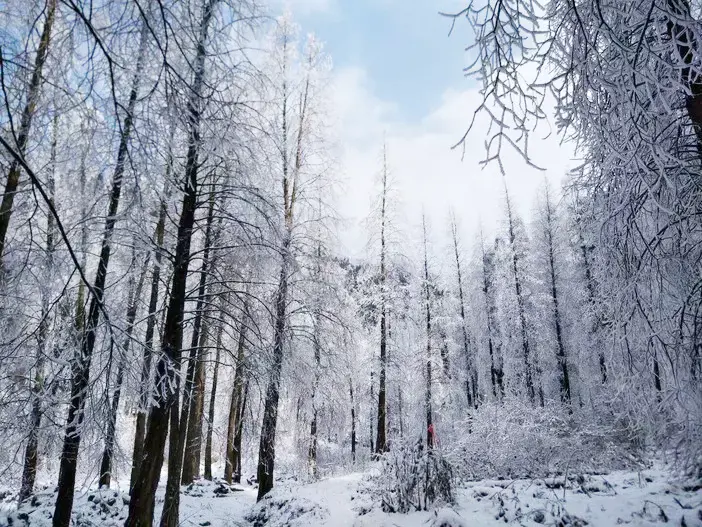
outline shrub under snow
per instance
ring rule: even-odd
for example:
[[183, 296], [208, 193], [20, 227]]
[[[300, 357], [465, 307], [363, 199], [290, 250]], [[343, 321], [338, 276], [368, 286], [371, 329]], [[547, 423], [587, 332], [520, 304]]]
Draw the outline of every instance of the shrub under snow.
[[454, 468], [457, 477], [467, 480], [490, 478], [520, 478], [543, 477], [555, 474], [572, 473], [597, 473], [630, 467], [637, 464], [639, 449], [639, 436], [635, 428], [623, 422], [603, 423], [593, 420], [588, 414], [580, 414], [577, 409], [571, 414], [562, 406], [533, 407], [517, 400], [509, 400], [501, 404], [485, 403], [468, 418], [458, 423], [452, 437], [443, 443], [444, 455]]
[[375, 481], [378, 489], [383, 511], [405, 513], [410, 511], [427, 510], [434, 506], [454, 503], [453, 469], [437, 449], [427, 450], [421, 440], [411, 443], [399, 443], [383, 456], [381, 470]]

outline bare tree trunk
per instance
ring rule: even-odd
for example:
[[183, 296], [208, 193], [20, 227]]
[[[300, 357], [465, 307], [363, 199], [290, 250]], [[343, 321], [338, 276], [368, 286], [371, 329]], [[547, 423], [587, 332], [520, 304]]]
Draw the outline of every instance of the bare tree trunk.
[[209, 403], [208, 414], [208, 424], [206, 436], [204, 468], [204, 477], [208, 480], [212, 480], [212, 444], [215, 412], [216, 392], [217, 394], [219, 365], [221, 353], [223, 332], [225, 323], [224, 321], [226, 315], [225, 310], [228, 300], [228, 294], [220, 293], [220, 320], [217, 329], [215, 359], [212, 384]]
[[[371, 458], [375, 454], [374, 443], [374, 431], [372, 413], [371, 409], [371, 415], [369, 420], [370, 430], [369, 440], [370, 444], [370, 450]], [[371, 370], [370, 375], [370, 396], [371, 402], [374, 398], [374, 372], [375, 371]]]
[[555, 228], [549, 190], [546, 186], [546, 232], [551, 288], [551, 294], [553, 307], [554, 323], [557, 345], [557, 357], [559, 365], [561, 369], [560, 381], [561, 389], [561, 399], [569, 403], [571, 400], [571, 393], [570, 380], [565, 347], [562, 334], [561, 313], [559, 307], [559, 300], [555, 267], [554, 244], [553, 236]]
[[427, 241], [426, 226], [425, 216], [423, 214], [422, 221], [424, 249], [425, 293], [426, 325], [426, 370], [425, 403], [427, 448], [432, 449], [434, 442], [432, 406], [432, 393], [431, 389], [432, 381], [431, 338], [431, 315], [430, 292], [430, 286], [428, 266]]
[[209, 330], [209, 321], [203, 320], [199, 351], [195, 368], [193, 389], [188, 416], [187, 432], [182, 480], [182, 484], [188, 484], [199, 477], [202, 443], [202, 425], [204, 406], [204, 395], [206, 379], [205, 372], [206, 349]]
[[[42, 298], [41, 319], [38, 330], [37, 341], [37, 354], [34, 379], [32, 390], [32, 406], [30, 427], [25, 452], [21, 485], [18, 499], [18, 503], [22, 503], [32, 495], [35, 483], [38, 459], [38, 437], [41, 424], [42, 412], [42, 393], [44, 389], [46, 342], [49, 326], [49, 316], [50, 308], [48, 291], [42, 290]], [[55, 220], [53, 214], [47, 212], [45, 283], [50, 284], [53, 280], [55, 242], [54, 238]], [[58, 137], [58, 119], [56, 115], [53, 120], [53, 134], [51, 148], [51, 168], [48, 185], [50, 201], [54, 204], [55, 191], [56, 152]]]
[[653, 364], [654, 384], [656, 391], [656, 399], [659, 404], [662, 400], [661, 394], [662, 390], [662, 386], [661, 373], [656, 350], [654, 346], [653, 353]]
[[508, 191], [505, 183], [505, 193], [508, 217], [508, 230], [510, 246], [512, 253], [512, 267], [519, 318], [525, 374], [525, 384], [529, 398], [532, 403], [535, 401], [535, 393], [530, 355], [530, 350], [528, 332], [526, 320], [526, 308], [524, 302], [522, 287], [522, 283], [519, 271], [519, 257], [516, 246], [516, 235], [514, 227], [514, 221]]
[[[294, 163], [291, 168], [288, 158], [288, 94], [287, 79], [283, 78], [282, 115], [282, 151], [284, 223], [285, 227], [284, 237], [281, 249], [282, 261], [279, 285], [275, 302], [273, 361], [267, 386], [262, 427], [259, 446], [259, 457], [257, 469], [258, 490], [257, 501], [266, 495], [273, 487], [275, 455], [275, 442], [278, 412], [279, 392], [283, 361], [285, 333], [287, 322], [287, 302], [292, 253], [291, 249], [298, 179], [304, 158], [303, 151], [303, 136], [306, 131], [306, 125], [310, 84], [310, 75], [312, 56], [310, 55], [308, 72], [299, 103], [299, 116]], [[282, 54], [287, 54], [287, 38]]]
[[[321, 315], [322, 303], [321, 293], [317, 291], [315, 301], [315, 305], [313, 337], [313, 346], [315, 363], [314, 366], [314, 377], [311, 396], [312, 408], [312, 418], [310, 426], [310, 442], [308, 454], [308, 465], [313, 478], [318, 478], [317, 450], [318, 418], [318, 391], [321, 372], [321, 327], [322, 319]], [[321, 243], [318, 243], [316, 251], [315, 280], [318, 288], [321, 283], [322, 277], [322, 252]]]
[[109, 487], [111, 482], [112, 462], [113, 458], [117, 418], [125, 367], [130, 345], [140, 297], [147, 272], [150, 256], [146, 255], [136, 285], [134, 283], [133, 276], [130, 281], [126, 322], [125, 339], [122, 348], [122, 354], [119, 361], [118, 370], [115, 382], [115, 389], [108, 419], [105, 445], [101, 462], [99, 477], [99, 487]]
[[491, 382], [492, 386], [493, 396], [498, 400], [504, 397], [503, 371], [501, 362], [498, 356], [499, 352], [494, 339], [494, 309], [493, 282], [493, 263], [486, 253], [481, 230], [481, 245], [483, 269], [483, 290], [486, 306], [486, 314], [488, 341], [488, 348], [490, 360]]
[[204, 353], [207, 336], [207, 322], [204, 315], [205, 306], [207, 302], [207, 294], [208, 276], [211, 264], [210, 260], [215, 200], [213, 190], [209, 198], [209, 204], [205, 230], [203, 254], [199, 280], [198, 294], [192, 336], [187, 375], [183, 397], [180, 421], [182, 426], [179, 450], [179, 455], [183, 456], [181, 484], [190, 484], [199, 470], [200, 457], [199, 453], [201, 430], [202, 407], [204, 400]]
[[377, 436], [375, 448], [376, 454], [383, 454], [387, 449], [387, 442], [386, 431], [387, 419], [386, 384], [387, 350], [386, 304], [387, 300], [386, 267], [386, 241], [385, 237], [387, 204], [387, 178], [388, 174], [386, 148], [384, 143], [383, 150], [383, 163], [381, 209], [381, 242], [380, 265], [381, 306], [380, 321], [380, 362], [377, 419]]
[[466, 374], [465, 387], [468, 407], [478, 406], [478, 398], [477, 375], [473, 364], [474, 360], [470, 351], [470, 339], [468, 335], [467, 322], [465, 310], [465, 306], [459, 250], [457, 228], [455, 218], [452, 214], [451, 221], [451, 226], [455, 257], [456, 261], [457, 279], [457, 283], [459, 296], [459, 305], [461, 320], [461, 326], [464, 356], [466, 364]]
[[356, 463], [356, 412], [354, 396], [353, 383], [352, 379], [349, 377], [349, 391], [350, 395], [351, 417], [351, 449], [352, 463]]
[[246, 404], [247, 404], [249, 389], [250, 377], [247, 375], [244, 386], [242, 400], [237, 417], [237, 426], [234, 438], [234, 456], [233, 465], [235, 473], [234, 480], [235, 483], [241, 483], [242, 467], [242, 449], [243, 425], [245, 418]]
[[319, 315], [315, 323], [314, 349], [315, 365], [315, 378], [313, 383], [312, 396], [312, 418], [310, 426], [310, 444], [308, 454], [308, 463], [312, 477], [318, 478], [317, 455], [317, 431], [318, 426], [317, 421], [318, 417], [317, 396], [318, 385], [321, 371], [321, 348], [319, 340]]
[[111, 251], [111, 240], [116, 222], [133, 119], [146, 50], [147, 38], [147, 26], [145, 21], [142, 25], [138, 56], [125, 117], [121, 132], [108, 209], [103, 235], [101, 251], [95, 280], [91, 291], [92, 295], [82, 339], [80, 351], [74, 359], [72, 366], [71, 393], [59, 473], [57, 499], [53, 519], [53, 527], [69, 527], [73, 500], [78, 455], [81, 439], [81, 427], [84, 417], [84, 409], [89, 383], [90, 368], [100, 314]]
[[227, 435], [225, 461], [224, 479], [229, 483], [233, 481], [240, 482], [240, 473], [236, 472], [236, 458], [239, 454], [236, 450], [235, 439], [236, 433], [240, 427], [239, 423], [243, 398], [244, 377], [247, 375], [245, 361], [246, 335], [249, 322], [248, 317], [248, 305], [249, 299], [248, 294], [245, 296], [239, 328], [239, 337], [238, 342], [234, 384], [230, 404]]
[[403, 393], [401, 384], [398, 384], [397, 388], [398, 396], [398, 416], [399, 432], [400, 438], [404, 437], [404, 420], [403, 411], [404, 413], [403, 406]]
[[288, 265], [290, 242], [290, 235], [288, 231], [283, 249], [283, 263], [281, 269], [278, 291], [276, 297], [276, 319], [274, 333], [273, 363], [271, 369], [266, 395], [262, 429], [259, 448], [259, 459], [257, 471], [257, 478], [259, 487], [257, 500], [259, 500], [272, 489], [275, 455], [275, 439], [278, 409], [280, 380], [282, 369], [286, 321], [287, 313]]
[[[203, 7], [194, 66], [194, 80], [188, 108], [189, 128], [188, 149], [185, 168], [185, 189], [179, 223], [173, 276], [161, 347], [162, 353], [157, 363], [157, 405], [151, 407], [145, 440], [145, 447], [138, 476], [131, 493], [128, 518], [124, 527], [150, 527], [153, 521], [154, 501], [164, 457], [166, 438], [170, 426], [169, 453], [177, 452], [180, 431], [178, 409], [182, 338], [182, 329], [192, 234], [196, 211], [200, 145], [201, 100], [204, 82], [206, 51], [209, 26], [218, 0], [208, 0]], [[165, 527], [176, 527], [178, 522], [180, 472], [182, 459], [169, 454], [169, 478], [174, 485], [167, 486], [161, 523]]]
[[[47, 58], [53, 24], [55, 19], [57, 0], [48, 0], [46, 4], [46, 15], [28, 88], [26, 101], [22, 113], [16, 143], [17, 151], [20, 156], [24, 157], [33, 119], [39, 99], [43, 78], [42, 73]], [[13, 209], [14, 197], [18, 187], [21, 170], [18, 160], [13, 160], [8, 171], [5, 188], [0, 208], [0, 270], [2, 266], [6, 237]]]
[[[165, 222], [167, 210], [166, 199], [169, 193], [166, 188], [161, 199], [158, 218], [156, 226], [154, 239], [155, 245], [155, 261], [152, 273], [148, 315], [142, 363], [140, 398], [137, 414], [130, 481], [130, 491], [136, 482], [143, 454], [146, 419], [151, 393], [151, 365], [153, 354], [153, 341], [156, 324], [163, 249], [165, 229]], [[169, 156], [166, 172], [166, 185], [168, 185], [172, 164], [172, 157]]]

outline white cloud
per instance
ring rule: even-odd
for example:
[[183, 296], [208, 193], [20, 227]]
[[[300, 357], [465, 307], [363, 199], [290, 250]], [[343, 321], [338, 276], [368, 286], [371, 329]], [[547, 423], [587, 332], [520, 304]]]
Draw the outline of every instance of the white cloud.
[[288, 10], [299, 17], [321, 12], [327, 12], [334, 8], [337, 0], [271, 0], [269, 3], [272, 9], [272, 12], [283, 12], [284, 10]]
[[[434, 111], [413, 123], [403, 122], [395, 105], [376, 96], [371, 81], [361, 68], [345, 68], [335, 72], [333, 100], [339, 126], [340, 158], [347, 186], [340, 200], [340, 208], [350, 225], [342, 232], [342, 241], [350, 254], [361, 256], [367, 236], [360, 222], [366, 217], [380, 167], [380, 155], [384, 133], [387, 141], [389, 165], [402, 197], [406, 230], [411, 237], [415, 235], [422, 207], [430, 218], [435, 239], [443, 238], [447, 232], [448, 212], [452, 207], [462, 222], [462, 236], [466, 244], [473, 244], [481, 222], [488, 236], [495, 232], [504, 216], [503, 182], [497, 163], [482, 167], [480, 161], [485, 158], [486, 123], [480, 123], [467, 138], [465, 156], [461, 162], [461, 150], [450, 148], [463, 134], [481, 98], [476, 90], [446, 91]], [[507, 151], [503, 157], [508, 188], [518, 213], [528, 221], [537, 192], [543, 182], [544, 172], [529, 167], [517, 153]], [[547, 168], [545, 175], [558, 186], [571, 163], [571, 150], [560, 145], [554, 134], [545, 140], [535, 136], [530, 147], [533, 160], [540, 166]]]

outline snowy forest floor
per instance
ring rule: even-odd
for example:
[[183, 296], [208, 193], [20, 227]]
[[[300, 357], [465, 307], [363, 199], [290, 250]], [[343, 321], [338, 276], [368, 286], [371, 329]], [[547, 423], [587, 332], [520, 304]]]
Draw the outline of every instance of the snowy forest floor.
[[[240, 526], [355, 527], [474, 527], [504, 525], [603, 526], [626, 525], [644, 526], [665, 524], [691, 527], [702, 526], [702, 491], [699, 485], [686, 485], [676, 481], [670, 472], [659, 467], [638, 472], [619, 471], [604, 475], [572, 475], [564, 490], [564, 477], [530, 480], [484, 480], [460, 485], [456, 491], [456, 502], [454, 506], [402, 514], [383, 513], [369, 473], [355, 473], [304, 484], [291, 480], [279, 483], [269, 495], [257, 505], [255, 488], [246, 484], [230, 486], [218, 481], [210, 482], [202, 480], [183, 488], [180, 513], [181, 526], [236, 527]], [[123, 525], [127, 510], [128, 496], [112, 490], [83, 491], [75, 496], [74, 525], [82, 527]], [[32, 501], [18, 510], [11, 510], [10, 495], [0, 491], [0, 526], [49, 526], [55, 498], [53, 491], [38, 492]], [[160, 516], [164, 493], [161, 487], [157, 502], [156, 518]]]

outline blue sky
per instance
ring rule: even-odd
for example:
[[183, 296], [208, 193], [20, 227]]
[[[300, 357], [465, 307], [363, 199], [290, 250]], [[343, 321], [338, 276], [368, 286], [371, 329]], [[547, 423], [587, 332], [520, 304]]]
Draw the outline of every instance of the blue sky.
[[450, 88], [458, 90], [470, 84], [461, 71], [465, 64], [463, 48], [468, 40], [467, 23], [459, 20], [450, 38], [448, 34], [451, 24], [450, 19], [438, 15], [440, 10], [448, 11], [457, 10], [457, 1], [409, 0], [292, 0], [290, 7], [294, 17], [302, 26], [305, 32], [314, 32], [326, 45], [336, 68], [359, 67], [366, 71], [376, 95], [380, 98], [395, 103], [399, 120], [415, 122], [439, 104], [443, 93]]
[[[504, 189], [502, 176], [496, 162], [485, 166], [480, 163], [485, 157], [484, 140], [490, 123], [482, 117], [468, 138], [465, 156], [450, 147], [462, 137], [482, 99], [475, 81], [464, 76], [463, 69], [470, 59], [463, 49], [470, 43], [470, 32], [467, 21], [458, 19], [452, 35], [448, 36], [452, 21], [439, 15], [439, 11], [458, 12], [468, 0], [272, 0], [281, 13], [285, 5], [305, 33], [314, 33], [323, 43], [333, 62], [331, 93], [338, 163], [337, 172], [343, 182], [338, 204], [340, 213], [346, 219], [341, 242], [347, 255], [360, 255], [368, 250], [364, 219], [368, 217], [370, 203], [377, 192], [383, 141], [387, 143], [389, 169], [397, 185], [401, 228], [408, 240], [417, 240], [422, 211], [427, 214], [437, 251], [446, 244], [449, 211], [453, 209], [459, 219], [464, 240], [471, 246], [482, 228], [488, 236], [502, 228], [504, 214]], [[538, 171], [526, 166], [521, 156], [507, 151], [502, 159], [511, 198], [519, 214], [528, 221], [545, 176], [558, 186], [570, 162], [570, 149], [561, 148], [555, 133], [546, 139], [533, 138], [530, 142], [531, 157], [547, 171]]]

